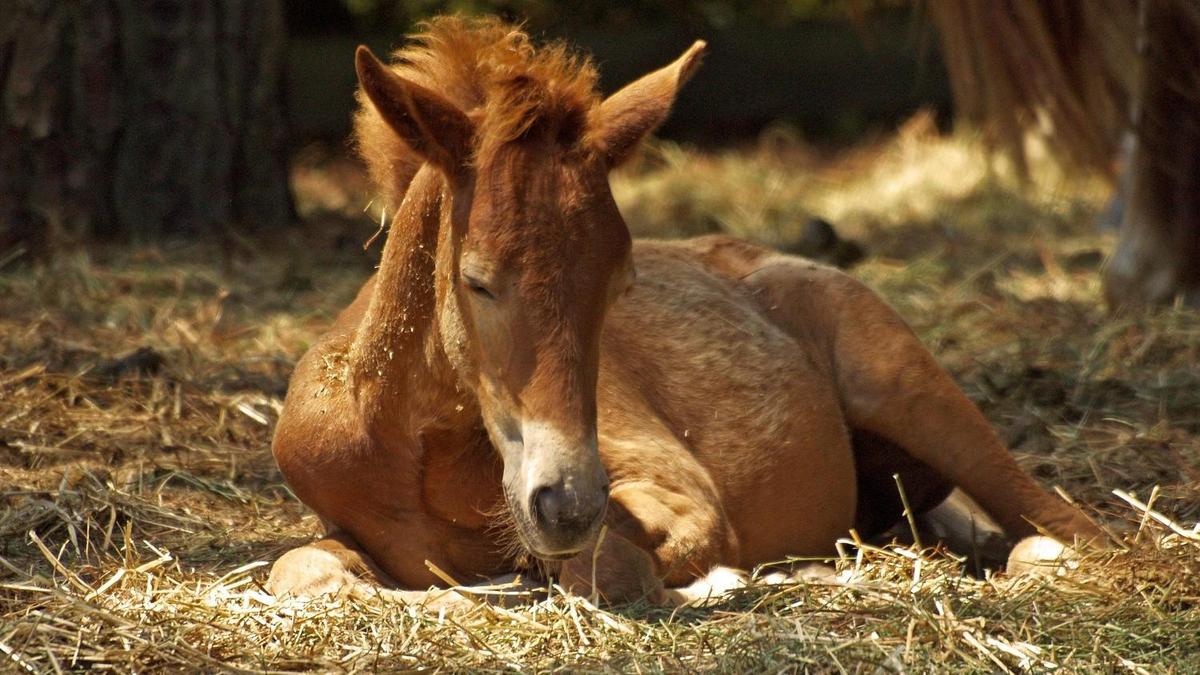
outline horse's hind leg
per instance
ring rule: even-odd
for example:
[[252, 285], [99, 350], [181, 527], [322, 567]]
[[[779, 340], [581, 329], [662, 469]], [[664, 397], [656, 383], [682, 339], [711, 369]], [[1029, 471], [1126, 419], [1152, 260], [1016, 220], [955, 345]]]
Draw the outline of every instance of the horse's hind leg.
[[846, 275], [782, 256], [745, 278], [772, 319], [795, 335], [803, 348], [818, 350], [829, 358], [848, 426], [886, 438], [977, 501], [1013, 538], [1035, 534], [1039, 526], [1066, 543], [1078, 538], [1099, 542], [1104, 535], [1076, 509], [1046, 492], [1018, 466], [984, 417], [890, 307], [869, 290]]
[[1019, 466], [975, 405], [970, 401], [895, 313], [872, 293], [856, 284], [846, 286], [838, 306], [832, 307], [832, 353], [847, 420], [851, 427], [872, 432], [892, 441], [972, 497], [1014, 538], [1036, 534], [1039, 525], [1063, 541], [1101, 539], [1102, 533], [1076, 509], [1046, 492]]

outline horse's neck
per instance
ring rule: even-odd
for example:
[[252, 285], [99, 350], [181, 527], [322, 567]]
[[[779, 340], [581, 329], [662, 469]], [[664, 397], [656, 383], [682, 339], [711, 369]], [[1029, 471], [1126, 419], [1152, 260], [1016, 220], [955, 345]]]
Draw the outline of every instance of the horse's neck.
[[448, 408], [462, 410], [454, 374], [439, 346], [436, 330], [435, 260], [444, 207], [443, 178], [428, 164], [414, 178], [396, 215], [383, 250], [371, 300], [358, 328], [349, 356], [350, 380], [361, 411], [368, 422], [390, 436], [414, 437], [430, 417], [441, 417], [438, 411]]

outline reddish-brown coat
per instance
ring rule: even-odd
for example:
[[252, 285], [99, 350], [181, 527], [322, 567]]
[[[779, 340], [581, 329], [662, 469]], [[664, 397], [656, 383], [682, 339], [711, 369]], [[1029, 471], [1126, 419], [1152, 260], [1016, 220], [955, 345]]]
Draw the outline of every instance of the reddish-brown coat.
[[568, 496], [582, 503], [612, 484], [603, 543], [562, 562], [562, 583], [586, 593], [593, 579], [608, 599], [663, 595], [663, 587], [683, 586], [719, 564], [743, 568], [793, 555], [826, 555], [851, 526], [877, 527], [899, 520], [898, 500], [876, 479], [899, 471], [915, 507], [932, 509], [957, 485], [974, 498], [1012, 535], [1031, 534], [1035, 522], [1063, 540], [1099, 537], [1099, 531], [1076, 510], [1050, 496], [1020, 470], [984, 419], [895, 314], [873, 292], [833, 269], [724, 237], [633, 244], [609, 194], [606, 176], [667, 113], [678, 87], [696, 67], [703, 44], [602, 102], [594, 93], [594, 72], [559, 49], [537, 54], [512, 27], [451, 19], [433, 23], [421, 44], [400, 53], [409, 63], [388, 69], [362, 49], [357, 57], [364, 109], [358, 118], [360, 143], [374, 175], [398, 203], [378, 273], [297, 366], [272, 449], [295, 494], [323, 518], [330, 537], [285, 555], [274, 567], [270, 584], [276, 592], [318, 592], [372, 577], [375, 583], [412, 589], [441, 584], [426, 560], [464, 584], [514, 571], [524, 560], [521, 543], [540, 542], [522, 491], [549, 477], [565, 477]]

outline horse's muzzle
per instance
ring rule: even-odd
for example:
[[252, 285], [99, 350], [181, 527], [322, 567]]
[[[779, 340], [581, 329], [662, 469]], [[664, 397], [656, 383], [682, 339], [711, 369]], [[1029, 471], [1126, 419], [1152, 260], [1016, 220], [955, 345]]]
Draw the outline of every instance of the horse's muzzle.
[[540, 486], [532, 490], [528, 508], [534, 528], [537, 532], [536, 545], [530, 547], [534, 556], [550, 559], [560, 559], [573, 556], [583, 550], [598, 529], [606, 510], [609, 490], [607, 483], [588, 490], [576, 490], [568, 481]]

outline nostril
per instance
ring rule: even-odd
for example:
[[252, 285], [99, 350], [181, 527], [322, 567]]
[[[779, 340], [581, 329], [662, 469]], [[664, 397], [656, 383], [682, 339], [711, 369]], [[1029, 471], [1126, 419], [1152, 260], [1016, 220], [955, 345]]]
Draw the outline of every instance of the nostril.
[[586, 531], [594, 525], [597, 518], [604, 512], [608, 499], [608, 485], [601, 485], [597, 490], [583, 494], [578, 493], [561, 484], [552, 484], [539, 487], [532, 492], [529, 504], [529, 512], [533, 523], [547, 533], [565, 534], [570, 533], [578, 534]]
[[557, 525], [561, 517], [562, 505], [561, 491], [548, 486], [544, 486], [535, 490], [531, 502], [531, 508], [535, 519], [540, 525], [547, 526]]

